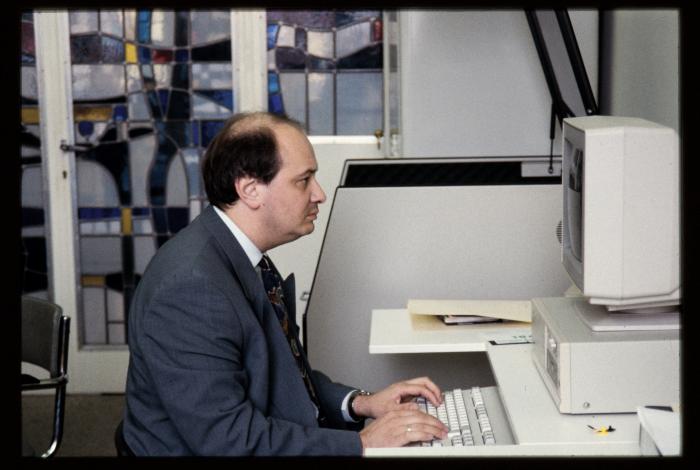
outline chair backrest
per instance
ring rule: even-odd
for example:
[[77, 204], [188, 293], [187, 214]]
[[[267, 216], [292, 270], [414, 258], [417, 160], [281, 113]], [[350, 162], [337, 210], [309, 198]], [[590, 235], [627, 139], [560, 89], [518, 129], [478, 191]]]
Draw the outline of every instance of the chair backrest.
[[62, 320], [62, 311], [61, 307], [51, 302], [28, 296], [22, 296], [22, 361], [33, 364], [48, 370], [52, 378], [61, 375], [62, 371], [62, 341], [63, 341], [61, 324]]

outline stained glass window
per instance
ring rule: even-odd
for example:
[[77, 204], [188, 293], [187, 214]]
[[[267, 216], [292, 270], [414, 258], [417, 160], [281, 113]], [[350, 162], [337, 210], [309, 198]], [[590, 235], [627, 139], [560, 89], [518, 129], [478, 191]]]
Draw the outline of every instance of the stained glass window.
[[143, 10], [90, 10], [70, 12], [70, 38], [76, 143], [90, 147], [76, 154], [81, 307], [83, 318], [82, 345], [125, 344], [125, 318], [134, 290], [149, 261], [159, 247], [200, 213], [205, 197], [198, 163], [205, 147], [233, 111], [230, 22], [230, 11]]
[[35, 47], [33, 15], [30, 11], [21, 14], [21, 126], [20, 133], [21, 155], [21, 186], [23, 265], [22, 293], [48, 300], [47, 251], [47, 244], [44, 220], [45, 207], [40, 138], [36, 69], [35, 62]]
[[268, 80], [268, 109], [273, 112], [287, 115], [303, 123], [310, 135], [373, 135], [376, 130], [382, 128], [383, 111], [382, 72], [383, 63], [382, 20], [381, 10], [325, 11], [267, 10]]
[[[199, 167], [203, 151], [233, 111], [235, 102], [232, 73], [230, 10], [105, 9], [69, 11], [71, 63], [75, 143], [82, 149], [76, 152], [76, 178], [80, 332], [81, 346], [125, 345], [128, 307], [141, 275], [158, 248], [199, 214], [206, 200]], [[272, 112], [286, 113], [304, 123], [311, 135], [373, 134], [382, 125], [382, 24], [380, 11], [268, 11], [269, 107]], [[46, 297], [48, 289], [46, 237], [44, 226], [44, 187], [41, 166], [39, 120], [32, 13], [22, 14], [21, 72], [22, 94], [22, 224], [25, 261], [23, 289]]]

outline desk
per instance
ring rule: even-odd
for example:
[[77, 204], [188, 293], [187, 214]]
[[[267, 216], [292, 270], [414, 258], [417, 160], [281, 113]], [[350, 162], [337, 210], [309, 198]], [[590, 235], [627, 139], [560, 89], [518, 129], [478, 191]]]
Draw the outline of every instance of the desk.
[[[559, 413], [535, 367], [531, 356], [532, 344], [492, 345], [489, 340], [530, 331], [521, 323], [485, 324], [469, 326], [430, 327], [419, 323], [405, 310], [373, 310], [370, 337], [370, 353], [461, 352], [486, 351], [491, 365], [502, 402], [509, 420], [516, 445], [479, 446], [456, 448], [432, 448], [414, 447], [367, 449], [366, 456], [449, 456], [508, 455], [535, 456], [614, 455], [621, 456], [640, 455], [639, 440], [639, 421], [636, 414], [568, 415]], [[607, 434], [598, 434], [587, 426], [598, 428], [611, 425], [617, 431]]]

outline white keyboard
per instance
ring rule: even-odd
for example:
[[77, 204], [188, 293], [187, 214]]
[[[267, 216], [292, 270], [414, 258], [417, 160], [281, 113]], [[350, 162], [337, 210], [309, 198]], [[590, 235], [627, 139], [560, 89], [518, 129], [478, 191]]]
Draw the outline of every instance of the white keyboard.
[[414, 446], [430, 446], [434, 447], [509, 444], [515, 444], [512, 435], [496, 386], [448, 390], [443, 393], [443, 403], [437, 408], [430, 402], [420, 397], [415, 400], [424, 411], [437, 418], [449, 428], [447, 439], [421, 442], [410, 444]]

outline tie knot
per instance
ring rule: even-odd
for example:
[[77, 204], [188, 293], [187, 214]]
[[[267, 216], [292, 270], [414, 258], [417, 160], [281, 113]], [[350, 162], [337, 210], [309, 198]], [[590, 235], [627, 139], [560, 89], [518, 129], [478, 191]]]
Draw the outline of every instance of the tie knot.
[[267, 255], [263, 255], [263, 256], [260, 262], [259, 261], [259, 266], [264, 270], [268, 270], [268, 271], [272, 269], [272, 263], [268, 256]]

